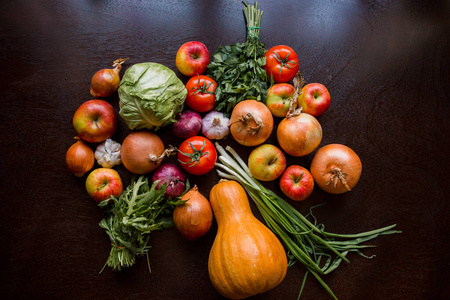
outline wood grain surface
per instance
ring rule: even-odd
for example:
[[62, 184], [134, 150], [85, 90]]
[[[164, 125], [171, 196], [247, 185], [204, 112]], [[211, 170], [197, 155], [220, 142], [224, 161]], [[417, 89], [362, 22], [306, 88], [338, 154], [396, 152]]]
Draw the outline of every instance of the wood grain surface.
[[[84, 186], [86, 177], [77, 178], [68, 172], [63, 158], [75, 135], [71, 119], [79, 105], [92, 98], [89, 91], [91, 77], [96, 71], [108, 67], [118, 57], [130, 57], [124, 68], [140, 62], [156, 62], [170, 67], [185, 84], [188, 79], [176, 70], [175, 53], [184, 42], [195, 40], [203, 42], [212, 53], [220, 46], [245, 41], [245, 26], [241, 1], [227, 1], [51, 0], [25, 1], [0, 2], [0, 142], [0, 185], [2, 194], [0, 202], [0, 299], [221, 299], [208, 278], [207, 261], [217, 228], [215, 223], [206, 236], [195, 242], [186, 242], [174, 229], [151, 233], [149, 257], [152, 269], [149, 274], [144, 256], [139, 258], [136, 265], [119, 273], [107, 269], [99, 275], [111, 247], [105, 232], [98, 225], [103, 212], [87, 194]], [[267, 48], [282, 44], [292, 46], [299, 56], [301, 72], [307, 82], [319, 82], [327, 86], [332, 98], [330, 109], [318, 119], [323, 129], [322, 146], [332, 143], [342, 143], [352, 148], [361, 158], [363, 165], [362, 178], [353, 191], [342, 195], [329, 195], [317, 188], [306, 201], [292, 204], [304, 214], [313, 204], [328, 203], [316, 211], [316, 216], [331, 232], [352, 233], [369, 230], [396, 223], [402, 234], [378, 237], [364, 254], [377, 256], [371, 260], [349, 254], [350, 264], [344, 264], [324, 278], [339, 299], [450, 299], [449, 209], [450, 87], [450, 1], [263, 1], [259, 4], [263, 12], [260, 40]], [[297, 263], [288, 270], [286, 278], [278, 287], [253, 299], [296, 299], [306, 269]], [[216, 171], [202, 176], [188, 176], [205, 197], [220, 178]], [[313, 277], [309, 277], [302, 299], [331, 299], [327, 293]], [[240, 146], [229, 137], [220, 144], [230, 144], [246, 159], [252, 148]], [[179, 145], [182, 141], [174, 138], [165, 127], [159, 132], [165, 144]], [[130, 131], [121, 118], [114, 139], [121, 142]], [[288, 163], [309, 167], [313, 155], [300, 158], [288, 157]], [[125, 185], [130, 183], [131, 175], [123, 166], [117, 166]], [[119, 111], [118, 98], [116, 94], [106, 99]], [[277, 181], [265, 184], [282, 196]], [[268, 142], [277, 145], [275, 129]], [[254, 215], [261, 217], [252, 203]]]

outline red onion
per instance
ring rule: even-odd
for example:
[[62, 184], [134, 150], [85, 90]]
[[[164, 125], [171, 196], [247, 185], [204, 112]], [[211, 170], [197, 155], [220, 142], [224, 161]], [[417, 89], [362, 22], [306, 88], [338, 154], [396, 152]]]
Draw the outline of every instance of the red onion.
[[168, 197], [175, 198], [181, 195], [185, 190], [186, 186], [185, 182], [186, 180], [186, 176], [177, 165], [170, 163], [165, 163], [160, 165], [153, 175], [152, 182], [155, 182], [156, 180], [160, 180], [156, 188], [158, 189], [162, 184], [167, 183], [167, 189], [166, 187], [165, 197], [168, 198]]
[[176, 137], [184, 139], [197, 135], [201, 129], [202, 122], [201, 117], [198, 113], [190, 110], [186, 110], [186, 111], [178, 113], [176, 119], [178, 120], [172, 124], [172, 132]]

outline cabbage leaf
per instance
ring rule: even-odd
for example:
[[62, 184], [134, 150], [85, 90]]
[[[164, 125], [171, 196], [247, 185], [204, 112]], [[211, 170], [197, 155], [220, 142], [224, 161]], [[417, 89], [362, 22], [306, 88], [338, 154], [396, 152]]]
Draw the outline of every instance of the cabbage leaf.
[[121, 81], [118, 89], [120, 110], [119, 114], [124, 120], [131, 130], [147, 129], [156, 130], [169, 124], [175, 121], [176, 114], [182, 111], [187, 92], [186, 87], [173, 71], [162, 64], [149, 62], [135, 64], [126, 70]]

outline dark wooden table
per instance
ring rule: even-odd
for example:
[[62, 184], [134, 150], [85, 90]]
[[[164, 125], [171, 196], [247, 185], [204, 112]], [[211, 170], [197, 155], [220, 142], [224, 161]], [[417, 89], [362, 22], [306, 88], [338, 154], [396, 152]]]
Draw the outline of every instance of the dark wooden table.
[[[204, 42], [212, 54], [219, 46], [245, 41], [245, 27], [241, 1], [69, 1], [41, 0], [37, 1], [3, 1], [0, 5], [0, 58], [1, 62], [0, 153], [1, 164], [0, 241], [0, 298], [12, 299], [221, 299], [208, 278], [207, 261], [217, 228], [215, 223], [208, 234], [196, 242], [185, 242], [174, 229], [152, 233], [149, 256], [152, 268], [150, 275], [144, 257], [139, 258], [135, 267], [116, 273], [108, 269], [99, 275], [110, 249], [109, 239], [98, 225], [103, 212], [86, 193], [84, 185], [86, 177], [77, 178], [67, 171], [64, 158], [75, 134], [70, 120], [78, 106], [93, 97], [89, 94], [90, 79], [97, 70], [108, 67], [119, 57], [130, 57], [124, 68], [139, 62], [158, 62], [170, 68], [186, 83], [187, 79], [176, 70], [175, 55], [182, 43], [193, 40]], [[327, 194], [317, 188], [305, 202], [291, 204], [305, 214], [311, 205], [326, 202], [315, 214], [329, 231], [345, 233], [364, 231], [396, 223], [402, 234], [378, 237], [365, 253], [377, 256], [369, 261], [355, 254], [324, 279], [340, 299], [450, 299], [449, 215], [450, 81], [450, 9], [448, 1], [285, 1], [261, 1], [260, 8], [264, 11], [260, 39], [269, 48], [283, 43], [295, 49], [300, 59], [300, 69], [307, 82], [320, 82], [328, 87], [332, 98], [331, 108], [319, 118], [324, 134], [321, 146], [331, 143], [342, 143], [356, 150], [363, 163], [362, 179], [353, 191], [339, 196]], [[255, 299], [296, 299], [305, 270], [299, 263], [288, 270], [286, 278], [279, 286]], [[205, 196], [220, 177], [213, 171], [207, 175], [189, 177]], [[303, 299], [331, 299], [311, 276], [306, 285]], [[131, 132], [121, 119], [114, 139], [120, 142]], [[309, 167], [312, 155], [300, 158], [288, 157], [288, 162]], [[252, 149], [239, 146], [229, 137], [224, 143], [233, 145], [245, 159]], [[172, 138], [166, 128], [160, 131], [165, 143], [178, 144], [182, 141]], [[132, 176], [122, 165], [117, 170], [127, 186]], [[106, 99], [118, 110], [118, 95]], [[266, 185], [281, 195], [276, 181]], [[274, 130], [268, 142], [277, 144]], [[252, 203], [255, 216], [261, 217]]]

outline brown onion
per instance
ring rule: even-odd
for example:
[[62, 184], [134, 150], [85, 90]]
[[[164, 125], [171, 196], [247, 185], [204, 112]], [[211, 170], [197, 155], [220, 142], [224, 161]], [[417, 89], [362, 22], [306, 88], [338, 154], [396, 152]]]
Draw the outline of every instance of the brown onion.
[[311, 115], [304, 113], [299, 113], [295, 112], [292, 114], [289, 113], [279, 124], [277, 130], [277, 139], [279, 144], [283, 151], [284, 151], [290, 155], [297, 157], [305, 156], [313, 152], [319, 145], [322, 139], [322, 127], [316, 118]]
[[120, 79], [119, 75], [121, 68], [121, 66], [128, 58], [123, 59], [121, 58], [114, 61], [113, 64], [114, 69], [103, 69], [96, 72], [92, 78], [91, 83], [90, 93], [95, 97], [108, 97], [112, 95], [116, 92], [118, 88], [120, 83]]
[[183, 238], [192, 241], [198, 239], [207, 233], [211, 227], [213, 218], [212, 208], [209, 202], [198, 190], [197, 186], [195, 186], [182, 196], [183, 201], [189, 200], [183, 204], [176, 206], [173, 212], [173, 220], [176, 228]]
[[338, 144], [329, 144], [318, 150], [311, 163], [311, 173], [317, 185], [324, 191], [334, 194], [340, 194], [351, 190], [358, 182], [360, 178], [362, 170], [362, 164], [360, 159], [356, 153], [350, 148], [344, 145]]
[[266, 105], [261, 102], [254, 100], [245, 100], [238, 103], [233, 109], [229, 124], [231, 134], [238, 143], [245, 146], [256, 146], [265, 142], [269, 137], [273, 128], [273, 117], [271, 112]]
[[162, 162], [165, 156], [170, 154], [175, 151], [172, 149], [165, 150], [162, 140], [154, 133], [146, 131], [137, 131], [129, 134], [123, 141], [121, 149], [121, 160], [126, 169], [135, 174], [146, 174], [156, 169]]
[[93, 168], [95, 162], [94, 153], [92, 149], [78, 137], [74, 137], [78, 141], [70, 147], [66, 153], [66, 163], [69, 171], [78, 177], [81, 177]]

